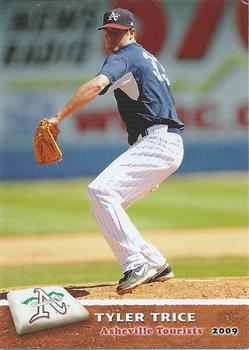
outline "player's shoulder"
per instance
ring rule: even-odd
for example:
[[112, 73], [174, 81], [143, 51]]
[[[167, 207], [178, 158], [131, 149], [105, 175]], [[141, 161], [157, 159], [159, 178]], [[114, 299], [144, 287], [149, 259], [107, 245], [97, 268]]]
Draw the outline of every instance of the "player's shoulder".
[[139, 64], [140, 61], [143, 57], [143, 52], [144, 50], [142, 46], [136, 43], [132, 43], [125, 46], [123, 47], [116, 52], [117, 55], [121, 57], [130, 65], [134, 65]]
[[142, 46], [140, 44], [136, 43], [133, 43], [129, 44], [123, 47], [117, 51], [118, 54], [125, 55], [130, 54], [128, 55], [134, 54], [138, 54], [138, 53], [143, 51], [144, 50]]
[[125, 58], [125, 56], [121, 53], [117, 51], [116, 51], [111, 54], [112, 55], [107, 56], [105, 62], [112, 63], [120, 63], [126, 61]]
[[132, 71], [141, 69], [144, 65], [144, 56], [143, 52], [145, 52], [144, 48], [140, 45], [136, 43], [132, 43], [130, 44], [125, 46], [114, 52], [106, 58], [105, 63], [114, 68], [115, 67], [119, 66], [120, 67], [125, 67], [126, 70], [130, 70]]

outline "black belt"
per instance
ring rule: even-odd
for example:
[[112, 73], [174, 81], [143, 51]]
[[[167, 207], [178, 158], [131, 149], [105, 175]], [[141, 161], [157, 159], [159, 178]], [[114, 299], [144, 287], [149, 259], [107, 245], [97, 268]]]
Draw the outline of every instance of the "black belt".
[[[181, 135], [181, 133], [179, 129], [178, 128], [174, 128], [168, 127], [167, 132], [171, 133], [175, 133], [179, 135]], [[142, 137], [147, 136], [145, 135], [149, 135], [149, 133], [147, 129], [144, 130], [140, 133]]]

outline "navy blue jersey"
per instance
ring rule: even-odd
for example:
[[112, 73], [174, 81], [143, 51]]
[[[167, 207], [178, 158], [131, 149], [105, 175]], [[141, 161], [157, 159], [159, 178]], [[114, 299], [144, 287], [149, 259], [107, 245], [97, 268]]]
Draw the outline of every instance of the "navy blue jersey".
[[115, 99], [116, 97], [119, 112], [127, 127], [128, 137], [128, 141], [131, 145], [135, 141], [140, 133], [147, 128], [156, 124], [166, 124], [170, 127], [179, 128], [182, 132], [185, 126], [179, 119], [176, 112], [174, 100], [170, 90], [170, 83], [163, 67], [154, 56], [137, 43], [132, 43], [116, 51], [111, 55], [107, 57], [99, 73], [107, 76], [111, 84], [100, 93], [103, 94], [108, 90], [114, 91]]

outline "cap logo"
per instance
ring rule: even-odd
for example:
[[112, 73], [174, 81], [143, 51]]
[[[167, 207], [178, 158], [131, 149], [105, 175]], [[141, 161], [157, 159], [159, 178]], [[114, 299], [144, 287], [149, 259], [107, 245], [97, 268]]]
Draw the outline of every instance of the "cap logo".
[[117, 13], [116, 14], [113, 10], [110, 15], [109, 13], [108, 21], [113, 21], [111, 20], [117, 21], [119, 16], [121, 15]]

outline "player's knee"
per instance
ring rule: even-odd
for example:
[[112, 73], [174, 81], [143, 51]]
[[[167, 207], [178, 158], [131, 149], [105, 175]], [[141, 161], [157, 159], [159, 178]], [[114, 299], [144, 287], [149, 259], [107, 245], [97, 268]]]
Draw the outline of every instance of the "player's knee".
[[109, 190], [105, 187], [99, 184], [96, 184], [93, 180], [93, 182], [89, 184], [88, 189], [88, 194], [90, 197], [91, 198], [96, 198], [94, 199], [107, 195], [108, 191]]
[[89, 184], [88, 189], [88, 194], [90, 198], [96, 200], [105, 199], [106, 203], [107, 202], [112, 200], [112, 198], [118, 199], [119, 197], [118, 193], [112, 188], [109, 186], [97, 184], [93, 181], [93, 182]]
[[96, 196], [97, 190], [96, 185], [95, 187], [93, 183], [90, 183], [88, 186], [88, 194], [90, 198], [92, 198]]

